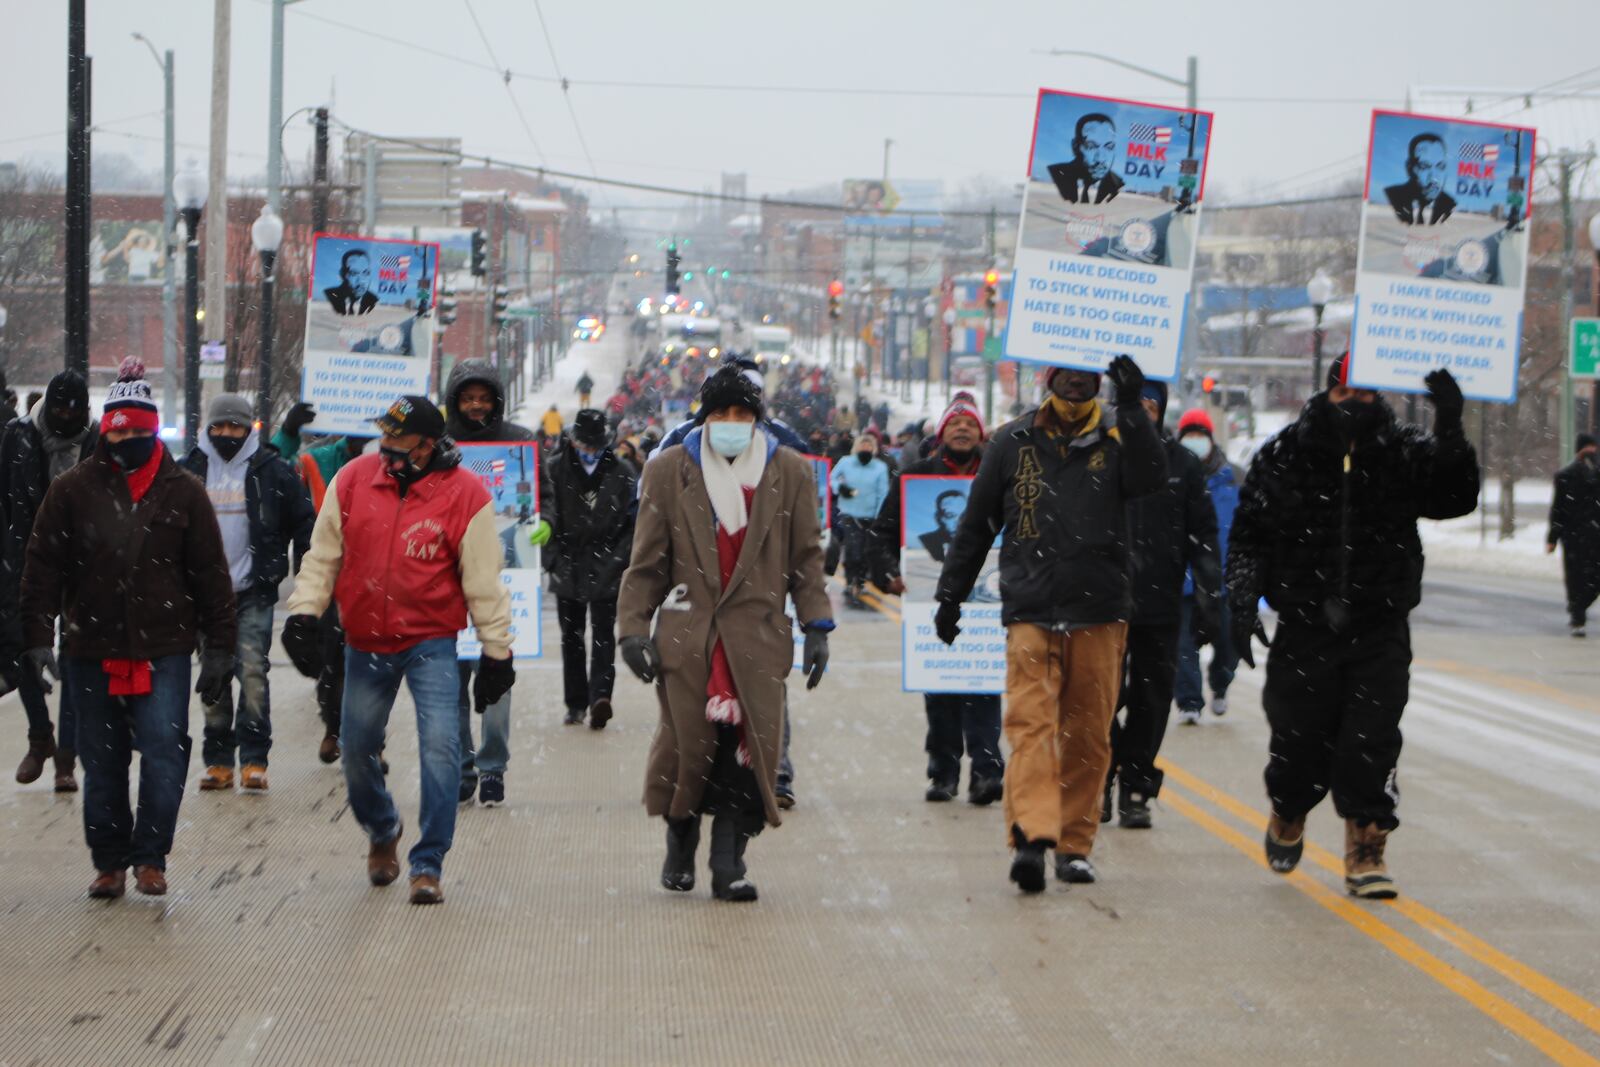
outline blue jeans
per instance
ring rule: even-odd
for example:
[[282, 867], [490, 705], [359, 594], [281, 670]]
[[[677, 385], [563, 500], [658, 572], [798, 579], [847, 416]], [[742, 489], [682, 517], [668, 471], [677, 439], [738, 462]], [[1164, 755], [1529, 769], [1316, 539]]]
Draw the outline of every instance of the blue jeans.
[[[1191, 594], [1182, 599], [1177, 666], [1174, 690], [1176, 706], [1183, 711], [1198, 711], [1204, 707], [1205, 701], [1198, 650], [1194, 640], [1193, 628], [1194, 598]], [[1210, 689], [1214, 697], [1225, 697], [1235, 675], [1240, 656], [1232, 646], [1228, 606], [1225, 599], [1219, 604], [1219, 628], [1213, 646], [1213, 657], [1207, 672]]]
[[[79, 754], [84, 770], [83, 811], [86, 841], [96, 870], [119, 871], [131, 866], [150, 865], [164, 870], [172, 844], [193, 742], [188, 732], [191, 664], [189, 655], [173, 655], [152, 660], [152, 692], [141, 696], [111, 696], [101, 660], [70, 657], [64, 661], [64, 690], [69, 690], [77, 710]], [[137, 817], [130, 808], [128, 774], [134, 749], [140, 753]]]
[[347, 646], [341, 730], [342, 759], [351, 810], [373, 844], [393, 839], [402, 822], [379, 764], [389, 717], [402, 680], [407, 684], [415, 704], [421, 784], [420, 837], [409, 853], [410, 875], [439, 875], [454, 834], [460, 781], [459, 740], [456, 724], [458, 681], [455, 637], [439, 637], [391, 654], [369, 653]]
[[267, 674], [269, 669], [268, 652], [272, 636], [273, 610], [277, 599], [275, 590], [264, 592], [252, 590], [236, 593], [238, 629], [235, 676], [240, 684], [236, 715], [232, 682], [227, 686], [221, 699], [215, 705], [205, 708], [202, 753], [206, 766], [234, 767], [236, 747], [239, 763], [266, 766], [271, 745], [270, 698]]
[[[52, 724], [45, 695], [29, 670], [20, 669], [17, 690], [26, 715], [29, 738], [52, 735]], [[59, 709], [58, 720], [59, 730], [55, 731], [58, 747], [68, 750], [76, 751], [77, 717], [75, 703], [70, 694], [70, 686], [59, 686]], [[65, 661], [64, 650], [59, 653], [60, 660]]]
[[480, 775], [503, 775], [508, 765], [511, 700], [510, 692], [486, 709], [482, 717], [482, 746], [474, 751], [471, 726], [472, 717], [471, 684], [477, 661], [461, 661], [459, 665], [460, 684], [458, 702], [461, 772], [463, 781], [477, 782]]

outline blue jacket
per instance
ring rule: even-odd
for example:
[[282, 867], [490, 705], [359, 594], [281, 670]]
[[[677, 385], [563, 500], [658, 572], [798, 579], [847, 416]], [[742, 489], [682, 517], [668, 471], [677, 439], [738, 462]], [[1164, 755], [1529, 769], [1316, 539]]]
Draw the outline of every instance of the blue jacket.
[[[246, 477], [247, 511], [249, 522], [252, 561], [251, 583], [258, 592], [273, 591], [289, 572], [291, 546], [297, 559], [308, 552], [316, 515], [307, 489], [291, 465], [282, 459], [274, 448], [266, 445], [249, 460]], [[204, 482], [209, 461], [197, 447], [184, 457], [179, 465]]]
[[[834, 465], [829, 485], [838, 498], [838, 509], [842, 514], [864, 522], [871, 522], [876, 519], [889, 494], [890, 482], [888, 466], [881, 458], [875, 457], [864, 466], [851, 454]], [[847, 487], [855, 492], [848, 497], [840, 491]]]
[[[1226, 561], [1229, 535], [1243, 480], [1242, 472], [1234, 465], [1222, 458], [1219, 467], [1207, 473], [1207, 487], [1213, 503], [1217, 521], [1219, 559]], [[1184, 596], [1194, 595], [1192, 572], [1185, 575]]]

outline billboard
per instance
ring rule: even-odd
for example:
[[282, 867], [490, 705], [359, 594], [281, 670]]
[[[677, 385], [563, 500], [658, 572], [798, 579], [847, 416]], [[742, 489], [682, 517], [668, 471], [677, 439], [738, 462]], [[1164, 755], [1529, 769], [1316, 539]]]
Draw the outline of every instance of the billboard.
[[905, 227], [914, 224], [918, 229], [935, 228], [943, 226], [943, 183], [939, 180], [915, 179], [847, 179], [843, 182], [842, 202], [846, 210], [845, 221], [847, 227], [880, 229]]
[[1177, 376], [1202, 204], [1212, 116], [1208, 112], [1042, 89], [1038, 97], [1005, 338], [1005, 357], [1101, 371], [1118, 354], [1130, 354], [1148, 376], [1170, 381]]
[[960, 476], [908, 475], [901, 478], [901, 570], [905, 588], [902, 598], [902, 653], [903, 689], [908, 692], [1004, 693], [1005, 686], [1005, 630], [1001, 623], [998, 549], [992, 547], [962, 614], [962, 632], [953, 645], [945, 645], [934, 632], [935, 592], [946, 554], [966, 505], [973, 478]]
[[[500, 578], [511, 598], [513, 658], [520, 663], [542, 656], [542, 628], [540, 568], [540, 550], [528, 540], [538, 520], [538, 448], [531, 442], [483, 442], [457, 445], [463, 454], [462, 466], [476, 474], [492, 497], [496, 528], [505, 552]], [[458, 635], [457, 649], [460, 660], [477, 660], [481, 655], [481, 645], [470, 625]]]
[[1468, 398], [1509, 403], [1515, 399], [1527, 260], [1535, 131], [1531, 128], [1386, 111], [1373, 112], [1359, 246], [1349, 382], [1353, 386], [1411, 392], [1425, 392], [1424, 377], [1435, 368], [1450, 369]]
[[114, 284], [163, 284], [169, 265], [161, 220], [145, 221], [100, 221], [93, 225], [90, 241], [90, 281], [91, 285]]
[[371, 421], [401, 394], [429, 394], [434, 321], [432, 312], [440, 249], [435, 243], [324, 234], [317, 234], [315, 243], [308, 301], [300, 399], [318, 409], [312, 433], [374, 435]]

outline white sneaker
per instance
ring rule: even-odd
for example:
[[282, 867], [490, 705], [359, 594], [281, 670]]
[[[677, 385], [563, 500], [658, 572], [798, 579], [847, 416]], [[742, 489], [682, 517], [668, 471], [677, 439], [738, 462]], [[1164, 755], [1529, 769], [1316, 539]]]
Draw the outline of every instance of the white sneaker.
[[1570, 635], [1574, 638], [1586, 638], [1586, 624], [1573, 624], [1570, 628]]
[[1211, 706], [1212, 715], [1219, 717], [1226, 715], [1228, 707], [1228, 701], [1226, 696], [1218, 695], [1213, 695]]
[[1201, 709], [1179, 709], [1178, 715], [1180, 724], [1185, 725], [1198, 725], [1201, 720]]

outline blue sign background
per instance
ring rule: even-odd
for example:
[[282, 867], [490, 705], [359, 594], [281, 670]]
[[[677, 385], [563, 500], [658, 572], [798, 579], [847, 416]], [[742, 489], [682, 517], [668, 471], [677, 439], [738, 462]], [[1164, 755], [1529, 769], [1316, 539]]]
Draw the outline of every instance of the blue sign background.
[[[1531, 176], [1535, 137], [1533, 131], [1395, 113], [1379, 113], [1374, 116], [1370, 179], [1366, 202], [1379, 205], [1387, 204], [1386, 187], [1409, 181], [1406, 166], [1411, 138], [1422, 133], [1435, 133], [1445, 141], [1445, 157], [1449, 176], [1443, 188], [1456, 202], [1458, 210], [1484, 215], [1507, 202], [1508, 178], [1519, 172], [1526, 182]], [[1458, 175], [1462, 146], [1496, 146], [1498, 153], [1492, 182]], [[1513, 166], [1520, 131], [1520, 172]], [[1525, 188], [1523, 205], [1527, 204]]]
[[[1049, 165], [1071, 161], [1075, 155], [1072, 144], [1077, 120], [1085, 114], [1098, 113], [1107, 115], [1115, 124], [1117, 149], [1113, 172], [1124, 181], [1127, 191], [1158, 196], [1163, 188], [1177, 186], [1180, 160], [1188, 156], [1189, 132], [1180, 122], [1187, 122], [1192, 115], [1184, 110], [1046, 91], [1040, 97], [1030, 176], [1035, 181], [1050, 182]], [[1129, 134], [1134, 123], [1169, 128], [1170, 140], [1164, 145], [1149, 146], [1166, 149], [1164, 161], [1129, 159]], [[1197, 124], [1193, 156], [1204, 168], [1211, 118], [1205, 113], [1192, 114]], [[1195, 199], [1199, 200], [1202, 189], [1197, 187]]]
[[[358, 237], [340, 237], [321, 235], [316, 240], [311, 298], [315, 302], [324, 299], [324, 290], [342, 285], [341, 262], [347, 252], [358, 249], [367, 253], [371, 269], [370, 289], [378, 296], [379, 305], [387, 306], [416, 306], [418, 299], [418, 284], [425, 281], [429, 292], [433, 292], [437, 261], [436, 248], [433, 244]], [[386, 258], [409, 257], [404, 284], [382, 278], [382, 266]]]

